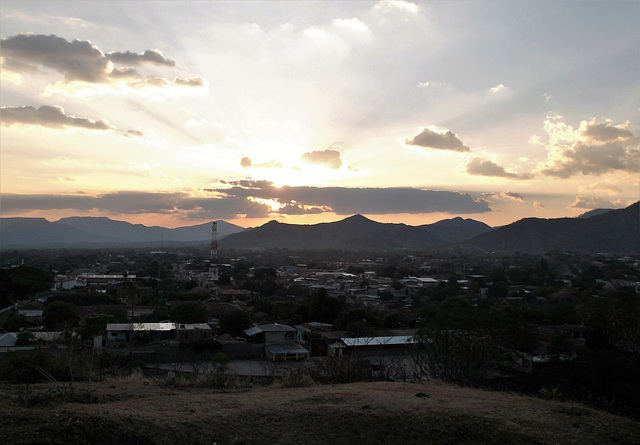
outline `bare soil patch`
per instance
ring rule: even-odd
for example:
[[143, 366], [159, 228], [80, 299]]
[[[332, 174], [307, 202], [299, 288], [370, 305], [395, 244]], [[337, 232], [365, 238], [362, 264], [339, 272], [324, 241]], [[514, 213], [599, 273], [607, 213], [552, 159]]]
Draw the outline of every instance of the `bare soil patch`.
[[281, 388], [276, 385], [221, 391], [199, 388], [166, 388], [140, 378], [127, 378], [95, 383], [75, 383], [72, 388], [55, 385], [0, 385], [0, 441], [4, 444], [218, 444], [337, 444], [403, 444], [640, 444], [640, 423], [624, 417], [616, 416], [577, 404], [550, 401], [510, 394], [455, 387], [435, 381], [422, 384], [381, 382], [340, 385], [316, 385], [300, 388]]

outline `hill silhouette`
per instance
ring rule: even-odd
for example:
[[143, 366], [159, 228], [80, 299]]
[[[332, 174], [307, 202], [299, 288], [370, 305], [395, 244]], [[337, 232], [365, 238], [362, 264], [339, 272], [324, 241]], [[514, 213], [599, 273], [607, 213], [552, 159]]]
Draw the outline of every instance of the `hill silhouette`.
[[[211, 238], [211, 223], [181, 227], [173, 229], [156, 226], [149, 227], [141, 224], [133, 224], [104, 217], [69, 217], [52, 222], [42, 218], [0, 218], [0, 247], [5, 249], [71, 247], [100, 247], [180, 245], [188, 244], [195, 245], [209, 242]], [[218, 221], [218, 233], [220, 238], [232, 233], [244, 230], [243, 228], [223, 221]]]
[[541, 253], [556, 250], [563, 250], [581, 253], [608, 253], [629, 254], [640, 253], [640, 213], [639, 202], [624, 209], [613, 210], [586, 218], [566, 218], [550, 219], [526, 218], [478, 236], [460, 244], [461, 247], [474, 248], [486, 251]]
[[489, 226], [480, 222], [458, 218], [441, 221], [432, 225], [414, 226], [403, 224], [375, 222], [361, 215], [355, 215], [336, 222], [307, 225], [288, 224], [271, 221], [259, 227], [230, 235], [220, 242], [220, 248], [253, 248], [326, 249], [379, 251], [402, 248], [420, 250], [443, 246], [452, 242], [470, 238], [478, 234], [492, 230]]

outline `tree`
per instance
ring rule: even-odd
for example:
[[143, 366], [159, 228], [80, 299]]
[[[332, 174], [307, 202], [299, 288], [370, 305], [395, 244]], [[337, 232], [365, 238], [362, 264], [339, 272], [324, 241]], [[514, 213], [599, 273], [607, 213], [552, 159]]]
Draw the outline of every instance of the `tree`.
[[200, 302], [190, 301], [178, 305], [170, 311], [170, 319], [175, 322], [182, 323], [203, 323], [209, 320], [209, 316], [208, 311]]
[[80, 322], [80, 326], [79, 333], [83, 339], [90, 338], [101, 333], [106, 330], [106, 325], [109, 323], [115, 323], [117, 322], [116, 318], [112, 315], [104, 314], [90, 314], [83, 318]]
[[30, 320], [25, 316], [20, 314], [16, 311], [17, 312], [12, 312], [6, 317], [2, 326], [6, 331], [11, 332], [17, 332], [22, 328], [31, 324]]
[[417, 336], [418, 343], [414, 356], [416, 368], [423, 375], [463, 386], [476, 386], [486, 381], [491, 373], [504, 358], [500, 350], [490, 337], [479, 333], [463, 330], [443, 330], [420, 331]]
[[226, 272], [222, 272], [219, 276], [217, 283], [221, 286], [229, 286], [231, 283], [231, 277], [230, 273]]
[[54, 301], [44, 307], [43, 314], [44, 324], [50, 329], [60, 329], [66, 326], [73, 326], [77, 321], [77, 315], [75, 307], [73, 304], [62, 301]]
[[17, 338], [16, 345], [19, 346], [24, 346], [31, 345], [36, 339], [35, 335], [30, 331], [22, 331], [17, 334]]
[[251, 325], [251, 320], [248, 313], [239, 309], [228, 309], [221, 312], [219, 318], [220, 330], [231, 335], [237, 335], [241, 334], [243, 330], [248, 329]]

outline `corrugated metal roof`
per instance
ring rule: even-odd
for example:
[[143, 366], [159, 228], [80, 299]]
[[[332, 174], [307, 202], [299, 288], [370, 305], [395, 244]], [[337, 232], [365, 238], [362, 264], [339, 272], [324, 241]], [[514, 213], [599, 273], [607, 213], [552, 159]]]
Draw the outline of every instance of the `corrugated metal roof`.
[[178, 329], [191, 330], [211, 330], [211, 328], [208, 324], [204, 323], [181, 323], [177, 324]]
[[108, 332], [109, 331], [167, 331], [174, 330], [176, 327], [175, 323], [170, 322], [168, 323], [164, 322], [162, 323], [121, 323], [107, 324], [106, 328]]
[[300, 345], [296, 344], [286, 345], [277, 344], [279, 345], [271, 345], [266, 348], [270, 353], [275, 355], [278, 354], [309, 354], [309, 351]]
[[262, 332], [295, 332], [296, 330], [288, 325], [274, 324], [264, 324], [266, 325], [255, 326], [251, 328], [247, 329], [243, 331], [246, 335], [251, 336], [255, 335]]
[[345, 338], [341, 338], [347, 347], [357, 346], [371, 346], [394, 345], [407, 345], [416, 343], [414, 336], [385, 336], [381, 337], [367, 337]]

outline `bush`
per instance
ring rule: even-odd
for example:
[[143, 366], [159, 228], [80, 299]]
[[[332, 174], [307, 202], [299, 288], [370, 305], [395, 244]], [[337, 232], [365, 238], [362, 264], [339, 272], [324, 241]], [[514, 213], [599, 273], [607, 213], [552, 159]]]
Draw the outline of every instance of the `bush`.
[[284, 368], [284, 374], [281, 381], [281, 386], [284, 388], [308, 387], [314, 384], [314, 382], [310, 375], [309, 369], [307, 367], [299, 365], [291, 365]]

